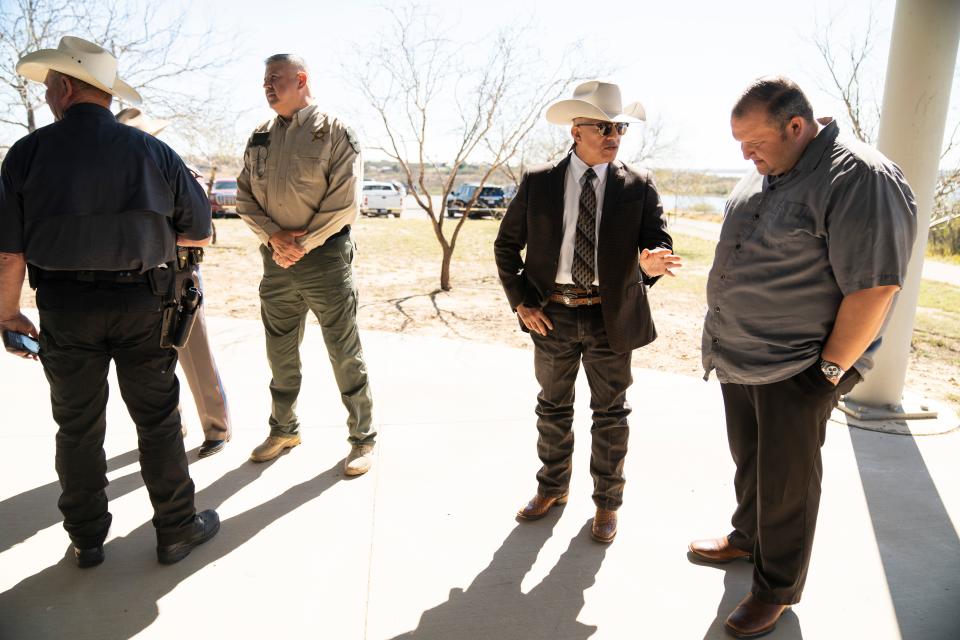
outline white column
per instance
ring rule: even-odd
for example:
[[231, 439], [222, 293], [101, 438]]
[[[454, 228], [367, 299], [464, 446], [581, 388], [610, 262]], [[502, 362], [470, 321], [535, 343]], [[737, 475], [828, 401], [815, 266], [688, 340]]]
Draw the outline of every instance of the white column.
[[897, 0], [882, 107], [877, 148], [901, 167], [914, 192], [918, 207], [918, 233], [905, 283], [876, 359], [876, 366], [849, 396], [857, 403], [878, 407], [899, 406], [904, 385], [934, 192], [960, 37], [960, 0]]

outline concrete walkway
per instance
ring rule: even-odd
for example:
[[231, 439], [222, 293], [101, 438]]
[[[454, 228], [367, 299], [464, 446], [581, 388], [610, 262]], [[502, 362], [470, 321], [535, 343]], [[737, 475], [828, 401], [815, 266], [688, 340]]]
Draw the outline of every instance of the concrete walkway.
[[[671, 219], [669, 230], [703, 239], [715, 241], [719, 238], [721, 224], [714, 222], [678, 217]], [[924, 261], [922, 275], [923, 279], [941, 282], [960, 287], [960, 265], [937, 261], [926, 257]]]
[[[364, 333], [380, 431], [377, 466], [368, 475], [347, 481], [340, 470], [347, 448], [344, 418], [317, 326], [309, 326], [304, 344], [305, 388], [299, 408], [304, 444], [272, 463], [253, 465], [246, 456], [266, 434], [268, 376], [259, 322], [212, 319], [211, 326], [236, 425], [234, 439], [221, 454], [199, 461], [195, 449], [203, 438], [194, 422], [186, 441], [200, 508], [217, 507], [224, 523], [220, 535], [175, 566], [156, 563], [148, 499], [139, 477], [134, 429], [113, 387], [107, 443], [113, 524], [104, 565], [84, 572], [74, 567], [56, 506], [58, 487], [53, 469], [54, 433], [45, 381], [38, 363], [0, 356], [5, 401], [0, 406], [0, 444], [7, 457], [0, 469], [0, 637], [5, 640], [151, 638], [498, 639], [725, 638], [721, 621], [751, 586], [751, 566], [744, 562], [721, 567], [695, 565], [686, 559], [686, 543], [692, 538], [726, 533], [733, 504], [732, 474], [717, 384], [638, 368], [629, 399], [635, 408], [620, 533], [611, 546], [597, 545], [587, 535], [593, 508], [590, 500], [588, 392], [582, 379], [578, 390], [577, 449], [571, 503], [539, 522], [518, 524], [512, 515], [535, 491], [534, 393], [531, 352], [482, 344]], [[815, 548], [804, 600], [785, 615], [772, 638], [813, 640], [843, 638], [948, 640], [960, 630], [960, 483], [960, 431], [932, 437], [903, 437], [863, 431], [831, 422], [824, 451], [824, 492]]]

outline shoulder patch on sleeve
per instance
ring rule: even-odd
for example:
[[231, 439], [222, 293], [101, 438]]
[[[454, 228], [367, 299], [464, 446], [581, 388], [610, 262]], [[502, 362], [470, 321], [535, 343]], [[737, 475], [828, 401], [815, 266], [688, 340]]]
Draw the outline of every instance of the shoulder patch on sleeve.
[[269, 146], [270, 131], [269, 130], [272, 119], [271, 121], [267, 121], [255, 128], [248, 141], [247, 146], [249, 147], [262, 146]]
[[360, 154], [360, 144], [355, 132], [351, 127], [347, 127], [345, 133], [348, 142], [355, 153]]

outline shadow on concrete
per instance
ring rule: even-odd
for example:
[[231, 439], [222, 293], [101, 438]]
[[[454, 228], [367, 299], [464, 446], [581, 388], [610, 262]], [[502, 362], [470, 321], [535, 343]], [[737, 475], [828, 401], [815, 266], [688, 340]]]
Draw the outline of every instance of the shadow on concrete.
[[583, 526], [548, 575], [525, 595], [521, 590], [521, 582], [532, 567], [542, 547], [551, 536], [560, 512], [556, 512], [539, 521], [518, 524], [495, 553], [490, 563], [472, 582], [466, 590], [452, 589], [447, 601], [423, 613], [416, 629], [398, 636], [394, 640], [436, 640], [444, 638], [515, 640], [585, 640], [597, 632], [597, 627], [580, 623], [576, 620], [585, 602], [585, 591], [593, 585], [606, 553], [606, 546], [597, 544], [590, 537], [590, 520]]
[[[0, 553], [26, 540], [42, 530], [62, 522], [62, 516], [57, 507], [57, 503], [61, 493], [61, 489], [58, 480], [18, 494], [0, 502], [0, 523], [4, 523], [0, 531]], [[144, 485], [138, 470], [114, 480], [107, 486], [108, 499], [113, 499], [134, 491]], [[109, 473], [139, 461], [139, 451], [135, 449], [106, 460]]]
[[960, 539], [933, 481], [914, 438], [848, 428], [854, 451], [901, 636], [905, 640], [940, 640], [957, 639], [960, 627]]
[[[688, 559], [691, 563], [702, 567], [706, 570], [719, 570], [724, 572], [724, 592], [717, 607], [717, 615], [704, 634], [703, 640], [728, 640], [731, 636], [725, 631], [724, 622], [727, 617], [750, 591], [752, 585], [753, 567], [752, 562], [739, 560], [724, 564], [712, 564], [700, 561], [688, 552]], [[772, 637], [783, 640], [802, 640], [803, 636], [799, 619], [792, 610], [788, 609], [781, 617]]]
[[[192, 552], [187, 558], [172, 566], [158, 565], [155, 553], [156, 540], [152, 523], [146, 522], [127, 536], [109, 541], [105, 546], [106, 562], [99, 567], [80, 571], [74, 564], [70, 546], [60, 562], [24, 580], [0, 595], [0, 638], [31, 638], [95, 637], [106, 640], [130, 638], [148, 627], [158, 616], [158, 601], [191, 575], [243, 545], [268, 525], [317, 497], [341, 479], [342, 464], [338, 463], [311, 479], [292, 487], [268, 501], [222, 522], [221, 530], [217, 537]], [[216, 507], [261, 476], [272, 463], [245, 462], [197, 494], [197, 510]]]

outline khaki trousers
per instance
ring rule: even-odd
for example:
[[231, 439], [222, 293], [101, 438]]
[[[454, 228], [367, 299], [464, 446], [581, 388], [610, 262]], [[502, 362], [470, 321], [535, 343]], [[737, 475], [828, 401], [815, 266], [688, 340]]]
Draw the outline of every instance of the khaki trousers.
[[[195, 401], [205, 440], [228, 440], [232, 432], [227, 400], [208, 338], [203, 309], [201, 304], [189, 338], [184, 347], [178, 350], [180, 365]], [[186, 269], [178, 272], [176, 286], [181, 293], [186, 286], [194, 286], [202, 290], [202, 281], [198, 265], [192, 265]]]

